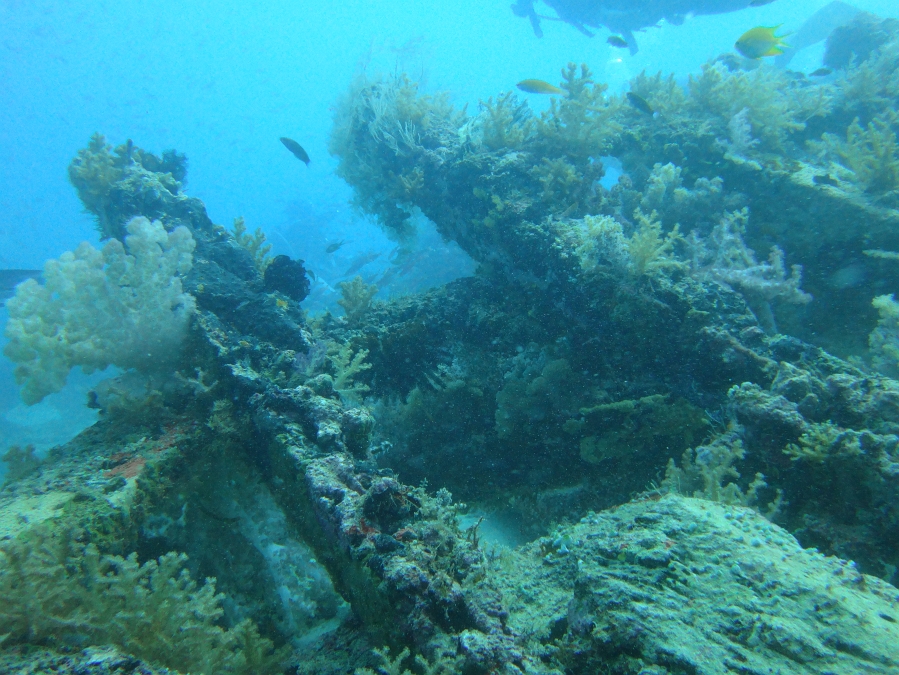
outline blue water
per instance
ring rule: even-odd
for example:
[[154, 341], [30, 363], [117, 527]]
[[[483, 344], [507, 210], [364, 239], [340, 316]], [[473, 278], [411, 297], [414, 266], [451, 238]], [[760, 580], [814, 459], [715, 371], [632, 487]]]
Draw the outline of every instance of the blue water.
[[[154, 153], [173, 147], [189, 157], [188, 194], [203, 199], [214, 222], [227, 225], [242, 215], [251, 230], [261, 226], [277, 252], [302, 258], [326, 281], [334, 282], [355, 257], [373, 250], [384, 253], [369, 270], [382, 269], [394, 244], [349, 206], [350, 191], [334, 173], [336, 163], [326, 152], [333, 104], [361, 68], [369, 72], [407, 70], [431, 90], [449, 90], [457, 104], [470, 107], [528, 77], [557, 81], [559, 68], [569, 61], [586, 62], [614, 92], [639, 71], [665, 71], [683, 78], [720, 53], [731, 50], [735, 38], [751, 26], [784, 24], [784, 30], [794, 29], [827, 0], [784, 0], [730, 14], [689, 18], [682, 26], [665, 25], [636, 34], [641, 50], [634, 56], [606, 45], [604, 30], [591, 40], [564, 23], [544, 22], [545, 38], [536, 39], [527, 20], [513, 16], [508, 0], [398, 1], [312, 1], [209, 2], [158, 0], [151, 2], [0, 0], [0, 268], [37, 268], [84, 240], [97, 243], [98, 235], [67, 180], [66, 166], [97, 130], [115, 145], [129, 139]], [[0, 446], [33, 441], [40, 449], [64, 441], [94, 418], [83, 402], [89, 382], [75, 375], [71, 387], [28, 411], [17, 401], [10, 363], [0, 357]], [[397, 292], [410, 292], [472, 271], [462, 253], [448, 251], [433, 233], [420, 239], [423, 264]], [[899, 16], [896, 0], [856, 0], [853, 5], [883, 16]], [[302, 142], [313, 160], [306, 168], [278, 143], [279, 136], [290, 136]], [[792, 67], [809, 71], [820, 65], [822, 44], [799, 55]], [[310, 300], [325, 308], [337, 296], [323, 283]], [[348, 243], [330, 258], [323, 248], [344, 238]]]

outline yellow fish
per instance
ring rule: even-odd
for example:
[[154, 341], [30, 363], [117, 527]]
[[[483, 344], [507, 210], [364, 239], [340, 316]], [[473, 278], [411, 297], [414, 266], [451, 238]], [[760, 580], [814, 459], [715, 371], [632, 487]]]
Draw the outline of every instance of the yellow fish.
[[783, 53], [782, 48], [790, 46], [782, 41], [785, 36], [777, 36], [773, 34], [781, 27], [780, 25], [773, 27], [756, 27], [743, 34], [735, 43], [735, 47], [740, 54], [750, 59], [759, 59], [763, 57], [779, 55]]
[[527, 79], [520, 82], [516, 85], [519, 89], [527, 93], [540, 94], [564, 94], [565, 92], [561, 89], [542, 80], [536, 79]]

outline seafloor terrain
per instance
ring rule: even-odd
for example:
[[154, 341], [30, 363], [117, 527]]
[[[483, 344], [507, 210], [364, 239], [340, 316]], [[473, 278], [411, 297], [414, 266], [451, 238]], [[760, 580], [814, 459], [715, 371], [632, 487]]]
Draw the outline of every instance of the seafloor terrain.
[[[343, 316], [307, 317], [300, 305], [310, 287], [301, 261], [268, 257], [262, 235], [212, 224], [201, 201], [184, 194], [184, 159], [94, 137], [69, 166], [71, 181], [108, 242], [100, 252], [87, 244], [47, 265], [44, 286], [27, 281], [10, 302], [9, 355], [31, 403], [61, 388], [71, 367], [119, 366], [126, 373], [91, 392], [101, 421], [41, 462], [25, 447], [7, 451], [10, 476], [0, 495], [0, 672], [35, 673], [448, 673], [783, 674], [899, 672], [899, 450], [899, 308], [890, 293], [899, 288], [899, 45], [892, 24], [862, 15], [827, 45], [833, 74], [817, 79], [722, 57], [682, 87], [662, 75], [635, 77], [631, 98], [609, 95], [584, 66], [569, 65], [549, 110], [537, 116], [513, 94], [499, 94], [471, 117], [402, 76], [355, 81], [338, 108], [331, 148], [358, 204], [402, 244], [412, 236], [409, 214], [420, 211], [479, 264], [478, 273], [422, 295], [378, 303], [361, 278], [343, 284]], [[863, 33], [872, 50], [836, 63], [841, 43]], [[623, 174], [610, 190], [600, 184], [607, 166], [620, 164]]]

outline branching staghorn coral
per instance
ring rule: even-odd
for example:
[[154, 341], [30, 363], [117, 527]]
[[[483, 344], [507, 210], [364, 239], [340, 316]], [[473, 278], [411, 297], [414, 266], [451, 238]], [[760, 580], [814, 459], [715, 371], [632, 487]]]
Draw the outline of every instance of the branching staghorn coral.
[[725, 158], [737, 163], [749, 161], [757, 168], [761, 168], [759, 164], [746, 158], [757, 148], [761, 141], [753, 136], [753, 127], [749, 120], [749, 108], [745, 108], [733, 115], [727, 125], [728, 136], [727, 140], [718, 139], [718, 142], [725, 151]]
[[585, 230], [582, 237], [580, 245], [576, 249], [583, 269], [590, 271], [594, 270], [598, 266], [607, 266], [620, 272], [625, 272], [628, 268], [630, 261], [627, 238], [625, 237], [621, 223], [609, 216], [585, 216], [583, 222]]
[[531, 175], [539, 181], [543, 189], [542, 200], [548, 203], [558, 205], [564, 204], [571, 206], [585, 203], [589, 197], [587, 193], [592, 187], [589, 181], [585, 181], [578, 169], [563, 157], [552, 160], [545, 158], [530, 171]]
[[864, 452], [861, 446], [860, 438], [861, 434], [857, 431], [843, 429], [829, 421], [824, 423], [810, 423], [808, 430], [801, 435], [798, 443], [788, 443], [783, 452], [795, 461], [803, 461], [815, 463], [823, 462], [832, 456], [859, 456]]
[[129, 221], [125, 243], [113, 238], [99, 251], [85, 241], [76, 250], [46, 263], [44, 271], [45, 285], [30, 280], [19, 285], [15, 297], [8, 302], [9, 320], [4, 331], [10, 341], [3, 351], [16, 364], [15, 375], [18, 383], [23, 385], [22, 399], [30, 405], [63, 388], [70, 369], [79, 365], [87, 373], [114, 365], [124, 369], [133, 368], [144, 373], [165, 372], [172, 369], [180, 354], [180, 347], [187, 323], [195, 307], [194, 297], [182, 290], [181, 278], [192, 268], [192, 253], [195, 243], [189, 230], [182, 226], [168, 233], [159, 222], [139, 217]]
[[[700, 229], [708, 231], [717, 223], [724, 209], [725, 194], [723, 188], [723, 181], [719, 176], [711, 179], [702, 177], [695, 179], [692, 189], [683, 185], [683, 168], [670, 162], [665, 164], [655, 163], [643, 189], [642, 194], [636, 192], [634, 197], [639, 196], [639, 208], [645, 213], [657, 212], [665, 230], [669, 229], [676, 223], [683, 223], [691, 230]], [[727, 196], [734, 200], [733, 194]]]
[[434, 663], [425, 658], [421, 654], [416, 654], [413, 661], [417, 668], [414, 672], [403, 667], [403, 663], [409, 661], [411, 651], [407, 648], [402, 649], [395, 658], [390, 658], [390, 652], [388, 646], [380, 649], [373, 650], [374, 654], [381, 660], [381, 665], [375, 670], [368, 668], [356, 668], [354, 675], [413, 675], [420, 672], [426, 675], [447, 675], [458, 671], [459, 666], [457, 660], [444, 655], [439, 655]]
[[658, 210], [662, 208], [666, 200], [674, 199], [675, 192], [682, 186], [681, 173], [681, 168], [671, 163], [663, 165], [657, 162], [654, 166], [643, 192], [643, 197], [640, 205], [643, 210], [647, 211]]
[[[744, 491], [738, 482], [741, 476], [733, 465], [744, 458], [746, 451], [737, 429], [729, 429], [708, 443], [684, 452], [680, 468], [671, 457], [661, 487], [667, 491], [701, 498], [720, 503], [751, 506], [762, 512], [758, 494], [767, 487], [763, 474], [757, 472]], [[770, 519], [776, 515], [782, 503], [782, 492], [777, 490], [773, 500], [764, 507], [763, 515]]]

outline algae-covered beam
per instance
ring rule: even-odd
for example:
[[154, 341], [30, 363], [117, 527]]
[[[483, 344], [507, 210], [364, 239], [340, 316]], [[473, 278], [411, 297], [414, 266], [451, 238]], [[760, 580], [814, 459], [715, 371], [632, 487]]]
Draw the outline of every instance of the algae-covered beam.
[[[251, 421], [254, 432], [240, 431], [248, 458], [263, 471], [275, 500], [328, 570], [336, 586], [376, 635], [393, 644], [415, 644], [433, 656], [460, 654], [470, 672], [488, 672], [505, 663], [535, 672], [513, 635], [505, 631], [503, 602], [484, 574], [484, 554], [476, 540], [459, 530], [449, 493], [432, 496], [399, 482], [390, 472], [377, 471], [367, 458], [373, 419], [366, 408], [345, 404], [329, 374], [316, 371], [323, 363], [297, 365], [318, 347], [305, 327], [300, 307], [279, 293], [265, 293], [251, 252], [208, 219], [202, 203], [162, 184], [163, 175], [125, 161], [119, 172], [107, 172], [112, 185], [90, 185], [95, 192], [123, 197], [103, 200], [103, 222], [116, 223], [132, 215], [136, 196], [150, 190], [155, 197], [153, 215], [169, 227], [187, 226], [196, 242], [192, 272], [185, 280], [185, 288], [198, 299], [185, 354], [185, 368], [196, 368], [206, 375], [197, 384], [218, 387], [221, 415], [213, 409], [210, 426], [233, 430], [236, 418]], [[101, 151], [97, 142], [79, 156]]]

